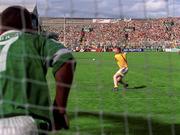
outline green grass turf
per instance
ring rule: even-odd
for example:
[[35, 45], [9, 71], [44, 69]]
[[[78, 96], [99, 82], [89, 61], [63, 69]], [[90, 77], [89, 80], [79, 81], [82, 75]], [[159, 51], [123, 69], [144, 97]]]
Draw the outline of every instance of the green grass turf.
[[[70, 130], [66, 131], [61, 130], [61, 135], [138, 135], [169, 135], [180, 134], [180, 87], [179, 83], [180, 79], [180, 56], [176, 53], [167, 53], [148, 52], [144, 53], [129, 53], [127, 54], [129, 66], [129, 71], [125, 79], [130, 84], [124, 95], [122, 86], [119, 86], [119, 92], [112, 92], [113, 85], [112, 76], [118, 69], [118, 68], [114, 60], [114, 53], [73, 53], [77, 61], [77, 66], [73, 85], [69, 97], [68, 108], [71, 124]], [[50, 89], [52, 93], [52, 98], [54, 95], [54, 85], [52, 77], [49, 72], [48, 77], [51, 81]], [[94, 62], [92, 58], [96, 59]]]

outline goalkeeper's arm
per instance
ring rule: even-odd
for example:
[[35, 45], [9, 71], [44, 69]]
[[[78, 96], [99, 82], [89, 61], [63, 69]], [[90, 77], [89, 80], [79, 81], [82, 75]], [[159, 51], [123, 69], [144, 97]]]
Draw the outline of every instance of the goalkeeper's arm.
[[66, 109], [68, 97], [72, 82], [74, 74], [76, 62], [75, 64], [74, 60], [69, 60], [57, 71], [55, 75], [56, 85], [56, 95], [54, 103], [54, 107], [57, 109], [54, 109], [53, 113], [54, 117], [54, 125], [53, 129], [58, 130], [62, 128], [67, 129], [69, 128], [69, 124], [68, 119], [66, 113]]

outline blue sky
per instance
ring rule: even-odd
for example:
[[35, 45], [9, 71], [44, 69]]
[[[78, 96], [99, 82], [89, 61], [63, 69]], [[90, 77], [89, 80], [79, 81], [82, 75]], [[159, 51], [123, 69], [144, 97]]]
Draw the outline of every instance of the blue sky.
[[39, 13], [43, 16], [47, 16], [45, 15], [52, 16], [58, 16], [75, 17], [107, 17], [114, 18], [125, 17], [130, 18], [158, 17], [175, 16], [179, 16], [180, 14], [180, 0], [48, 0], [39, 0], [38, 2], [38, 6], [41, 12]]
[[[40, 16], [59, 17], [81, 17], [100, 18], [98, 17], [105, 18], [118, 18], [122, 17], [131, 18], [145, 18], [175, 16], [179, 16], [180, 14], [180, 0], [37, 0], [38, 9]], [[25, 5], [32, 5], [36, 0], [15, 0], [17, 1], [11, 0], [0, 0], [0, 8], [4, 5], [8, 5], [8, 3], [13, 3], [17, 4], [22, 3]]]

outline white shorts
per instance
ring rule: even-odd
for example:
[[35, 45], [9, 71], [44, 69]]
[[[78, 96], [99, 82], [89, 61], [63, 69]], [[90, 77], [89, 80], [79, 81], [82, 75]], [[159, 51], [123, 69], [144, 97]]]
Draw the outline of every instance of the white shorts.
[[126, 67], [122, 67], [124, 68], [120, 68], [116, 73], [117, 74], [123, 77], [124, 77], [124, 75], [128, 72], [128, 68]]
[[16, 116], [14, 117], [4, 118], [0, 119], [0, 135], [38, 135], [38, 129], [35, 121], [32, 117], [28, 116]]

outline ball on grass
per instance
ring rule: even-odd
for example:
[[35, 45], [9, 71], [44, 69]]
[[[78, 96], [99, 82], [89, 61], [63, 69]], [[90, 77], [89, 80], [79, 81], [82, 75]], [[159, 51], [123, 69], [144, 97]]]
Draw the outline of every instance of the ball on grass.
[[92, 60], [95, 61], [97, 59], [93, 58]]

